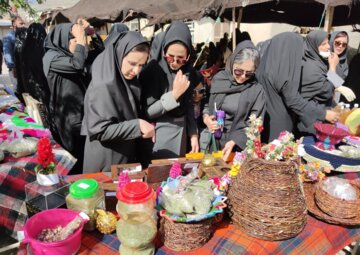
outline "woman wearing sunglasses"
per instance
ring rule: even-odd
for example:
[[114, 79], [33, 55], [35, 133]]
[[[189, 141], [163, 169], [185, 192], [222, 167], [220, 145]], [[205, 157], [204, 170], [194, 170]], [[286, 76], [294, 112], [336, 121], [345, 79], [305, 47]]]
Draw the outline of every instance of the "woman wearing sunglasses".
[[201, 135], [201, 141], [202, 149], [205, 149], [209, 140], [209, 131], [213, 133], [220, 128], [217, 124], [215, 110], [221, 110], [225, 112], [225, 117], [222, 136], [216, 141], [222, 150], [223, 154], [223, 159], [226, 161], [231, 151], [235, 150], [239, 151], [245, 149], [247, 138], [245, 133], [245, 129], [248, 125], [249, 116], [254, 113], [258, 117], [263, 117], [265, 112], [265, 94], [263, 88], [257, 81], [255, 77], [255, 71], [259, 64], [259, 54], [251, 41], [247, 40], [239, 43], [230, 58], [230, 68], [219, 72], [213, 77], [210, 93], [209, 103], [205, 107], [203, 113], [203, 120], [208, 129], [203, 131]]
[[[143, 87], [142, 101], [143, 111], [146, 119], [155, 124], [156, 135], [154, 144], [148, 144], [152, 151], [150, 156], [152, 159], [169, 158], [184, 156], [186, 152], [187, 142], [187, 137], [190, 137], [191, 143], [191, 152], [197, 152], [199, 147], [197, 131], [192, 100], [192, 91], [195, 86], [195, 70], [188, 61], [192, 47], [190, 30], [184, 22], [173, 22], [164, 33], [159, 34], [154, 39], [151, 51], [151, 60], [140, 75], [140, 81]], [[145, 159], [144, 164], [148, 163], [149, 159]], [[145, 154], [145, 146], [142, 154]]]
[[341, 78], [345, 80], [345, 79], [348, 74], [347, 52], [348, 41], [349, 39], [348, 34], [344, 31], [338, 32], [340, 31], [337, 31], [332, 33], [329, 41], [330, 45], [331, 52], [333, 52], [337, 54], [339, 58], [339, 62], [337, 66], [336, 67], [336, 72]]

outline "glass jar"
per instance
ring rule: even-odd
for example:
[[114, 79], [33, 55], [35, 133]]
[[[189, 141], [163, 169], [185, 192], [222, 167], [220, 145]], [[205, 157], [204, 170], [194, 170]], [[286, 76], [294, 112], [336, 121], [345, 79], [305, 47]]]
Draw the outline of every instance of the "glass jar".
[[123, 217], [121, 217], [117, 224], [117, 235], [121, 243], [119, 249], [120, 254], [125, 255], [153, 255], [155, 252], [155, 247], [153, 241], [157, 233], [157, 224], [151, 215], [146, 214], [139, 212], [132, 212]]
[[151, 187], [147, 183], [141, 182], [132, 182], [123, 186], [117, 193], [118, 202], [116, 207], [117, 211], [120, 216], [120, 219], [117, 224], [117, 235], [121, 243], [119, 250], [120, 254], [125, 255], [150, 255], [154, 254], [155, 250], [153, 242], [157, 232], [157, 216], [155, 208], [155, 193]]
[[96, 227], [96, 209], [101, 209], [105, 210], [105, 198], [103, 190], [99, 186], [98, 182], [93, 179], [82, 179], [77, 181], [70, 185], [70, 193], [67, 195], [66, 200], [67, 208], [76, 211], [80, 211], [85, 213], [89, 216], [90, 220], [85, 224], [84, 229], [88, 231], [93, 231]]
[[125, 185], [122, 189], [118, 191], [116, 195], [118, 199], [116, 209], [120, 217], [124, 215], [128, 214], [132, 212], [141, 212], [146, 213], [150, 215], [154, 214], [155, 209], [155, 193], [151, 187], [147, 183], [143, 182], [132, 182]]

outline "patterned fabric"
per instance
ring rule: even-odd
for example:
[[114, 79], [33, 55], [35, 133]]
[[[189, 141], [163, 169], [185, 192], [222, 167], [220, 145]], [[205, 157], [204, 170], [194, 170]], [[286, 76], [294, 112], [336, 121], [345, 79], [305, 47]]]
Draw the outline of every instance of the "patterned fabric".
[[[36, 175], [34, 169], [37, 163], [35, 154], [30, 156], [18, 158], [14, 158], [10, 156], [6, 157], [0, 165], [0, 231], [15, 238], [17, 237], [17, 231], [22, 229], [27, 218], [27, 214], [25, 202], [25, 185], [36, 180]], [[60, 147], [58, 144], [54, 143], [53, 150], [55, 158], [58, 163], [56, 167], [57, 171], [60, 175], [66, 175], [77, 161], [70, 153]], [[13, 133], [16, 132], [20, 132], [23, 134], [21, 126], [14, 123], [13, 127], [8, 126], [7, 132], [5, 132], [3, 123], [0, 121], [0, 127], [2, 131], [2, 140], [11, 139], [15, 137]], [[9, 110], [0, 115], [18, 116], [23, 117], [24, 113], [12, 110]], [[25, 122], [34, 123], [32, 119], [28, 118], [23, 120]], [[45, 131], [45, 129], [37, 127], [37, 131]]]

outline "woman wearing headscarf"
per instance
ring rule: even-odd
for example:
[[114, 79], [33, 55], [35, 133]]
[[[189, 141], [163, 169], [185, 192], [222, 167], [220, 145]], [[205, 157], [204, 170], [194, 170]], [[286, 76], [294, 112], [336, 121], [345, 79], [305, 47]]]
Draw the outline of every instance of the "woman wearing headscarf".
[[17, 86], [17, 90], [15, 91], [18, 95], [18, 96], [24, 103], [22, 96], [23, 93], [29, 93], [28, 79], [27, 70], [27, 66], [25, 66], [23, 54], [25, 46], [25, 42], [27, 35], [27, 28], [23, 27], [21, 28], [17, 28], [15, 32], [14, 56], [14, 60], [16, 71], [16, 77], [18, 82]]
[[266, 95], [266, 111], [264, 119], [264, 130], [262, 134], [262, 142], [268, 142], [278, 138], [280, 132], [285, 131], [294, 132], [296, 117], [306, 127], [311, 127], [316, 120], [320, 121], [327, 120], [333, 123], [336, 122], [339, 117], [337, 113], [325, 109], [325, 106], [319, 105], [312, 101], [305, 100], [299, 93], [301, 73], [301, 62], [303, 54], [303, 40], [301, 36], [291, 32], [286, 32], [274, 36], [264, 51], [256, 75], [260, 84], [262, 84]]
[[110, 171], [112, 164], [129, 163], [136, 162], [135, 141], [140, 138], [151, 138], [154, 134], [154, 127], [149, 123], [139, 118], [139, 110], [141, 89], [137, 77], [148, 58], [149, 54], [149, 46], [141, 34], [134, 32], [124, 32], [112, 38], [104, 52], [98, 56], [93, 65], [93, 69], [92, 80], [85, 96], [85, 113], [82, 125], [82, 134], [87, 136], [86, 140], [84, 162], [84, 172]]
[[[336, 31], [332, 33], [331, 34], [330, 39], [329, 41], [331, 53], [332, 52], [339, 56], [339, 62], [336, 67], [336, 74], [340, 76], [345, 81], [349, 71], [349, 67], [347, 61], [347, 54], [349, 39], [347, 32], [343, 31]], [[340, 100], [340, 93], [336, 91], [335, 96], [335, 102], [339, 102]]]
[[49, 102], [50, 92], [47, 82], [46, 78], [42, 69], [43, 64], [42, 59], [45, 53], [44, 46], [44, 41], [46, 37], [46, 32], [44, 28], [41, 24], [37, 23], [32, 23], [27, 30], [27, 34], [23, 51], [23, 57], [24, 65], [26, 66], [28, 75], [27, 86], [29, 90], [28, 92], [32, 97], [41, 102], [47, 107]]
[[68, 23], [55, 26], [53, 30], [47, 35], [44, 45], [46, 52], [43, 58], [43, 69], [49, 85], [50, 91], [49, 109], [57, 130], [60, 139], [58, 142], [67, 150], [78, 159], [71, 173], [80, 173], [82, 170], [82, 166], [85, 138], [80, 135], [81, 122], [83, 117], [83, 106], [85, 93], [87, 86], [85, 68], [85, 63], [87, 56], [87, 52], [85, 46], [85, 28], [78, 24], [73, 24]]
[[114, 40], [114, 38], [118, 37], [118, 35], [124, 32], [129, 31], [129, 29], [125, 24], [121, 23], [114, 23], [110, 29], [109, 33], [107, 37], [104, 41], [104, 46], [106, 47], [110, 45], [110, 42]]
[[154, 40], [154, 48], [151, 52], [153, 58], [140, 74], [140, 81], [144, 89], [142, 99], [144, 113], [149, 122], [155, 123], [156, 139], [155, 143], [152, 147], [152, 158], [170, 158], [184, 156], [186, 149], [186, 145], [187, 135], [191, 140], [191, 145], [192, 151], [198, 151], [198, 138], [192, 100], [192, 91], [196, 84], [196, 74], [190, 63], [188, 62], [192, 48], [190, 31], [184, 22], [173, 22], [164, 33], [159, 34]]
[[231, 151], [235, 150], [239, 151], [245, 149], [247, 139], [244, 128], [248, 127], [248, 121], [251, 114], [255, 114], [258, 117], [263, 117], [265, 113], [265, 93], [263, 88], [258, 82], [255, 77], [255, 71], [259, 64], [260, 58], [259, 54], [251, 41], [246, 40], [238, 44], [230, 58], [229, 67], [230, 67], [216, 74], [213, 79], [210, 94], [209, 103], [205, 107], [203, 113], [203, 119], [208, 129], [202, 132], [201, 137], [202, 144], [206, 144], [209, 139], [209, 131], [214, 132], [219, 129], [214, 114], [215, 110], [223, 110], [225, 113], [225, 119], [221, 137], [218, 141], [223, 153], [223, 160], [227, 159]]
[[356, 96], [356, 99], [357, 103], [360, 103], [360, 71], [359, 73], [360, 67], [360, 53], [359, 53], [355, 55], [350, 62], [349, 68], [349, 72], [345, 82], [345, 85], [352, 89], [354, 92]]
[[337, 71], [339, 61], [338, 54], [330, 52], [330, 47], [328, 38], [328, 34], [324, 31], [317, 30], [309, 33], [306, 37], [304, 46], [305, 50], [303, 60], [303, 64], [301, 88], [301, 95], [307, 100], [312, 100], [320, 104], [323, 104], [328, 107], [333, 106], [336, 104], [334, 100], [334, 92], [335, 90], [343, 94], [349, 101], [353, 101], [355, 97], [354, 93], [349, 88], [342, 86], [344, 81], [339, 76], [336, 71]]

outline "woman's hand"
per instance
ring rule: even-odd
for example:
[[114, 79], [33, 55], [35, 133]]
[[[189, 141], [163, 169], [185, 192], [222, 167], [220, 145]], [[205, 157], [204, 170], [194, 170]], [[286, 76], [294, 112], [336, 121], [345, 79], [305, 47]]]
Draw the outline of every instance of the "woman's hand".
[[72, 27], [72, 31], [71, 31], [73, 36], [75, 37], [76, 43], [81, 45], [85, 45], [86, 42], [85, 37], [85, 30], [82, 26], [78, 24], [74, 24]]
[[177, 73], [173, 82], [173, 88], [172, 93], [175, 99], [178, 100], [179, 97], [185, 93], [185, 92], [188, 88], [190, 84], [190, 82], [186, 76], [187, 75], [183, 75], [182, 71], [180, 69]]
[[153, 125], [146, 121], [141, 119], [139, 119], [139, 122], [140, 130], [142, 134], [142, 138], [146, 139], [149, 138], [153, 138], [153, 142], [154, 140], [155, 134], [155, 130], [154, 125]]
[[337, 66], [339, 62], [339, 58], [337, 54], [332, 52], [329, 57], [328, 60], [329, 66], [329, 70], [334, 71], [332, 72], [336, 72], [336, 66]]
[[218, 129], [221, 127], [217, 124], [216, 117], [213, 115], [210, 116], [206, 114], [205, 116], [204, 114], [203, 121], [211, 133], [213, 133]]
[[326, 114], [325, 119], [329, 122], [333, 124], [337, 122], [339, 120], [340, 114], [337, 112], [330, 110], [326, 110]]
[[223, 154], [222, 160], [223, 159], [224, 161], [228, 161], [227, 160], [235, 145], [235, 142], [232, 140], [231, 140], [227, 142], [222, 150]]
[[192, 135], [190, 139], [191, 143], [191, 149], [190, 153], [195, 153], [199, 152], [199, 144], [198, 135]]

